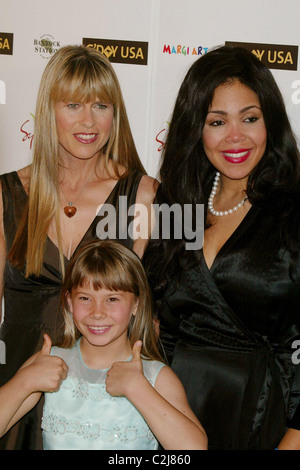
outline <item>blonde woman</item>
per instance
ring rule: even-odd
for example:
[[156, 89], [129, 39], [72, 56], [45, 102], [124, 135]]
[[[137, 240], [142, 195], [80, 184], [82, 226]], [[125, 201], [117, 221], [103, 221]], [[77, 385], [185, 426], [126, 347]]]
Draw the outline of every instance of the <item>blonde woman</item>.
[[[0, 259], [1, 284], [5, 302], [5, 313], [0, 332], [0, 339], [6, 344], [6, 364], [1, 366], [0, 386], [9, 380], [24, 361], [42, 346], [42, 331], [47, 332], [54, 343], [60, 338], [62, 317], [58, 307], [61, 283], [66, 269], [75, 252], [84, 244], [105, 234], [98, 231], [99, 224], [106, 216], [98, 210], [106, 203], [115, 209], [116, 216], [108, 229], [127, 246], [134, 249], [141, 257], [146, 239], [130, 236], [128, 228], [135, 216], [124, 217], [124, 211], [119, 210], [121, 201], [125, 196], [128, 208], [135, 203], [144, 204], [148, 209], [155, 192], [155, 180], [147, 176], [138, 156], [133, 140], [119, 83], [114, 71], [108, 60], [96, 50], [80, 46], [67, 46], [60, 49], [50, 60], [46, 67], [40, 83], [35, 116], [34, 149], [32, 164], [24, 169], [0, 176], [3, 198], [1, 202]], [[41, 447], [41, 440], [37, 434], [38, 421], [34, 415], [30, 415], [22, 420], [18, 430], [14, 429], [0, 443], [0, 448], [13, 449], [27, 448], [34, 449]], [[119, 226], [121, 212], [126, 227]], [[26, 436], [24, 432], [26, 419]]]

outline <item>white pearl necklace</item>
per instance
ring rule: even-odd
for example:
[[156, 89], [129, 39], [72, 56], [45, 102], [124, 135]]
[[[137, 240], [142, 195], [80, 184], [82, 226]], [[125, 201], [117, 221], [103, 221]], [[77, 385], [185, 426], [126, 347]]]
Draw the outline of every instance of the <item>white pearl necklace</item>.
[[222, 216], [231, 214], [235, 212], [241, 207], [243, 206], [248, 198], [248, 196], [245, 196], [242, 201], [231, 209], [224, 211], [216, 211], [213, 206], [213, 200], [216, 194], [220, 178], [220, 174], [221, 173], [217, 172], [216, 173], [211, 193], [210, 194], [208, 201], [208, 209], [210, 213], [216, 216]]

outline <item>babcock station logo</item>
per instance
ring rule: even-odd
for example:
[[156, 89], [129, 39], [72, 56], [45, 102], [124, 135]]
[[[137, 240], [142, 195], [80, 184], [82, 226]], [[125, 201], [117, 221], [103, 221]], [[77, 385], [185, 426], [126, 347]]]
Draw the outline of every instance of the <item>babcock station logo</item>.
[[277, 69], [290, 70], [294, 71], [297, 70], [298, 60], [298, 46], [292, 45], [284, 45], [266, 44], [256, 43], [238, 42], [226, 41], [226, 45], [236, 46], [240, 46], [245, 48], [251, 52], [255, 55], [267, 66], [271, 69]]
[[35, 52], [40, 54], [40, 56], [46, 59], [48, 59], [61, 47], [60, 45], [60, 41], [55, 40], [53, 36], [49, 34], [45, 34], [38, 39], [34, 39], [34, 48]]
[[83, 37], [82, 42], [84, 46], [90, 47], [100, 51], [102, 53], [111, 61], [109, 62], [143, 65], [147, 65], [148, 55], [148, 42], [135, 41], [113, 40], [106, 39], [84, 38]]
[[13, 53], [13, 33], [10, 33], [0, 32], [0, 54], [12, 55]]

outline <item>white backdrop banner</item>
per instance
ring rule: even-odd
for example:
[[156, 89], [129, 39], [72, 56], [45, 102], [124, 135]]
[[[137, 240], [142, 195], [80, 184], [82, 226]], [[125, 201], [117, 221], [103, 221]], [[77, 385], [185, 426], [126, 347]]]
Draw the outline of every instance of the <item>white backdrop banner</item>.
[[86, 4], [80, 0], [53, 0], [48, 4], [35, 0], [0, 0], [0, 173], [16, 170], [30, 163], [34, 132], [34, 116], [36, 96], [42, 72], [52, 54], [59, 48], [68, 44], [82, 44], [99, 49], [110, 59], [120, 80], [132, 130], [141, 160], [151, 176], [156, 176], [169, 121], [180, 84], [191, 64], [213, 47], [230, 42], [241, 43], [255, 54], [269, 66], [283, 94], [290, 119], [298, 140], [300, 136], [300, 80], [298, 51], [300, 37], [299, 30], [300, 0], [233, 0], [209, 2], [205, 0], [91, 0]]

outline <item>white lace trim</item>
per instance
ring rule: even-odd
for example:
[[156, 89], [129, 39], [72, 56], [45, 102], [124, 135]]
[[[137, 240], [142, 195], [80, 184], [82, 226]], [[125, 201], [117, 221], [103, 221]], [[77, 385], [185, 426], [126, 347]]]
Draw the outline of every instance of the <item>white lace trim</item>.
[[100, 401], [104, 399], [108, 399], [114, 401], [122, 399], [124, 397], [115, 397], [109, 394], [106, 390], [105, 384], [99, 384], [96, 386], [82, 379], [77, 377], [69, 376], [66, 381], [62, 382], [61, 388], [72, 390], [72, 396], [77, 399], [83, 399], [87, 400]]
[[42, 419], [42, 429], [45, 431], [49, 431], [56, 435], [63, 435], [68, 433], [73, 434], [84, 439], [93, 441], [100, 440], [110, 442], [117, 440], [126, 443], [132, 442], [138, 439], [142, 439], [148, 442], [156, 440], [154, 436], [147, 426], [138, 427], [130, 425], [121, 425], [115, 426], [109, 429], [103, 427], [99, 424], [91, 421], [85, 422], [75, 419], [68, 420], [65, 416], [50, 414], [48, 415], [44, 415]]

